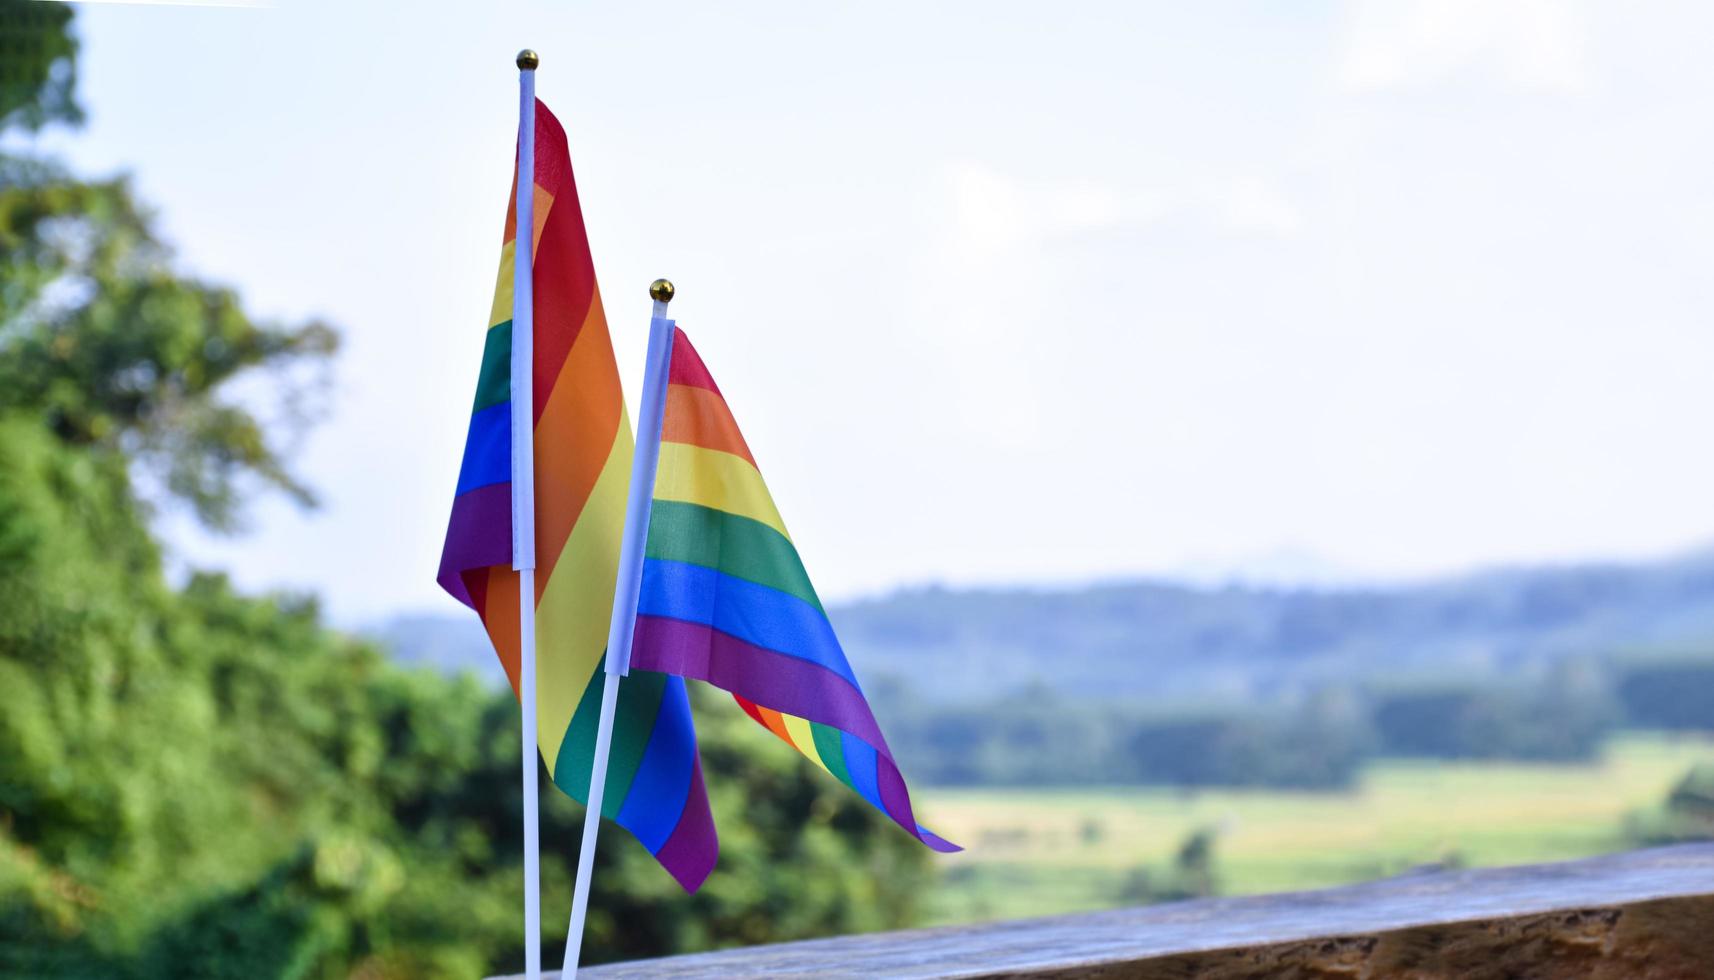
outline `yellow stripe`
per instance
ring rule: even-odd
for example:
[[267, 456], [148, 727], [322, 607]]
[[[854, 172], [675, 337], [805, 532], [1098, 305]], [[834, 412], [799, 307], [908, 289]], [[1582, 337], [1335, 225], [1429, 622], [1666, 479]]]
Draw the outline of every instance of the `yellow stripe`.
[[655, 491], [655, 498], [690, 503], [754, 519], [771, 527], [789, 540], [789, 536], [757, 469], [743, 458], [724, 452], [681, 443], [662, 442]]
[[489, 321], [490, 328], [512, 319], [515, 252], [515, 242], [509, 241], [503, 246], [494, 298]]
[[634, 444], [628, 418], [622, 417], [612, 449], [583, 509], [562, 548], [537, 605], [538, 693], [538, 727], [540, 748], [551, 774], [563, 739], [581, 696], [594, 674], [606, 645]]
[[807, 720], [781, 712], [781, 717], [795, 745], [804, 756], [831, 774], [827, 766], [820, 758], [815, 746], [813, 733]]
[[[512, 310], [516, 249], [514, 240], [506, 242], [503, 246], [497, 283], [489, 321], [489, 328], [512, 320]], [[532, 204], [532, 244], [533, 250], [538, 246], [554, 200], [553, 196], [537, 183]]]

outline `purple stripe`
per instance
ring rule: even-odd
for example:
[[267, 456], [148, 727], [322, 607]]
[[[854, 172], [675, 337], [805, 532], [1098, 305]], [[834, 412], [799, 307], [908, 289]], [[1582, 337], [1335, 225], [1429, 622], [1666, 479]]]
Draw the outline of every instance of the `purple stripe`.
[[917, 838], [938, 852], [947, 853], [955, 853], [964, 850], [961, 846], [951, 843], [919, 825], [917, 829]]
[[475, 607], [463, 580], [462, 573], [471, 569], [511, 564], [511, 483], [505, 482], [480, 487], [455, 497], [437, 579], [441, 587], [465, 605]]
[[880, 795], [884, 804], [883, 810], [901, 827], [934, 850], [947, 853], [962, 851], [961, 847], [945, 840], [924, 828], [915, 820], [909, 795], [901, 774], [894, 763], [889, 758], [877, 757], [877, 775]]
[[704, 785], [699, 756], [693, 756], [694, 762], [690, 791], [677, 825], [669, 837], [655, 853], [658, 862], [689, 892], [695, 892], [711, 873], [718, 856], [718, 840]]
[[[838, 728], [876, 750], [873, 755], [880, 809], [908, 832], [936, 851], [958, 851], [958, 847], [916, 825], [906, 786], [864, 698], [858, 690], [838, 674], [805, 660], [752, 645], [708, 626], [665, 617], [639, 616], [634, 636], [632, 668], [693, 677], [718, 686], [761, 706]], [[667, 865], [666, 854], [679, 830], [656, 857]]]
[[881, 756], [891, 756], [866, 700], [851, 683], [830, 670], [809, 661], [750, 644], [705, 625], [656, 616], [638, 616], [631, 663], [634, 668], [697, 678], [736, 694], [756, 704], [841, 729], [877, 748]]
[[899, 770], [888, 758], [877, 758], [877, 780], [884, 811], [900, 826], [915, 834], [917, 825], [912, 810], [909, 794]]

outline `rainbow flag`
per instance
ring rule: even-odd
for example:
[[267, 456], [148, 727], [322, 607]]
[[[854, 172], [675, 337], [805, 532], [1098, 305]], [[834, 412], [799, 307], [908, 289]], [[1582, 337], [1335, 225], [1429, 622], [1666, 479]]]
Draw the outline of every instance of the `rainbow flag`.
[[751, 717], [856, 792], [919, 840], [938, 851], [960, 850], [915, 822], [909, 792], [724, 398], [684, 333], [676, 329], [669, 364], [664, 423], [645, 554], [632, 661], [635, 668], [696, 678], [728, 690]]
[[[624, 519], [633, 440], [589, 248], [564, 130], [544, 104], [536, 102], [533, 227], [534, 360], [532, 378], [536, 488], [538, 737], [543, 760], [557, 787], [582, 802], [587, 797], [602, 684], [602, 669]], [[497, 284], [468, 434], [438, 576], [441, 587], [478, 613], [517, 694], [519, 687], [519, 576], [512, 568], [511, 361], [516, 173]], [[688, 891], [697, 889], [714, 865], [717, 847], [683, 678], [634, 672], [621, 686], [603, 813], [628, 829]]]

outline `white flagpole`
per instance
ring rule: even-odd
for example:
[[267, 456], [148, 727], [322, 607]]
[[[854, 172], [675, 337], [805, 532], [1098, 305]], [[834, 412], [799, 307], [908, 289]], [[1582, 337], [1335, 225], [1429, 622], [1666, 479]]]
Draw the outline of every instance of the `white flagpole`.
[[562, 980], [575, 980], [581, 950], [620, 679], [628, 672], [641, 582], [643, 561], [657, 467], [675, 325], [665, 314], [675, 291], [672, 284], [663, 278], [650, 285], [650, 296], [654, 300], [627, 508], [606, 651], [606, 672], [586, 810]]
[[535, 73], [540, 57], [528, 48], [517, 55], [520, 87], [520, 115], [515, 210], [511, 372], [510, 376], [511, 424], [513, 566], [519, 576], [519, 693], [522, 712], [521, 772], [523, 791], [526, 979], [539, 980], [541, 973], [540, 880], [536, 635], [535, 610], [535, 505], [533, 427], [533, 203], [535, 128]]

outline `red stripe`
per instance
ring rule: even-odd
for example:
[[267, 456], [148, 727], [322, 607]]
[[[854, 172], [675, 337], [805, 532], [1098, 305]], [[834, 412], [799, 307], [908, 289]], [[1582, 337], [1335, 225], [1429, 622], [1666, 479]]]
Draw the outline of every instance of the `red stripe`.
[[[554, 198], [533, 255], [534, 318], [533, 421], [539, 420], [566, 358], [594, 306], [599, 315], [595, 273], [564, 129], [548, 108], [537, 100], [534, 182]], [[515, 167], [503, 241], [515, 241], [517, 173]], [[604, 316], [595, 317], [605, 330]]]
[[718, 387], [682, 329], [675, 329], [674, 342], [669, 371], [669, 384], [690, 386], [706, 389], [723, 399]]
[[544, 103], [539, 98], [536, 102], [534, 183], [545, 188], [559, 200], [561, 189], [573, 185], [573, 177], [566, 133], [562, 125]]
[[[567, 167], [563, 185], [556, 194], [534, 258], [534, 313], [533, 420], [538, 422], [567, 356], [585, 324], [605, 330], [606, 324], [598, 304], [595, 273], [577, 193]], [[562, 141], [559, 152], [566, 152]]]
[[760, 724], [766, 726], [766, 722], [759, 710], [757, 705], [750, 701], [734, 693], [733, 698], [742, 710]]
[[[545, 188], [558, 199], [561, 187], [571, 184], [571, 167], [567, 148], [568, 143], [563, 127], [543, 102], [538, 99], [536, 105], [534, 175], [534, 184]], [[514, 172], [502, 244], [514, 241], [516, 228], [517, 163], [515, 150]]]
[[477, 612], [480, 618], [485, 621], [487, 613], [487, 585], [488, 579], [486, 568], [462, 570], [460, 574], [461, 579], [470, 597], [472, 606]]

